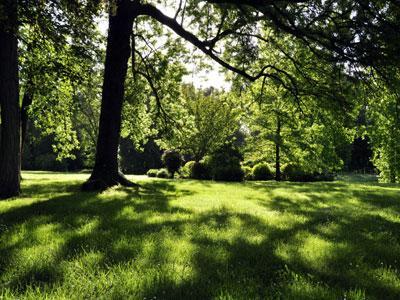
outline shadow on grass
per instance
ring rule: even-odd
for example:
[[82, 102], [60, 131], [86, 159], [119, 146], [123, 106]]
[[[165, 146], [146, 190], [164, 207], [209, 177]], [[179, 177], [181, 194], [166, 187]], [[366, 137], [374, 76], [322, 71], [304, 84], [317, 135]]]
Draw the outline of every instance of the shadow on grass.
[[[96, 265], [97, 270], [105, 270], [134, 261], [146, 253], [150, 236], [154, 237], [147, 267], [149, 268], [167, 263], [169, 254], [176, 249], [166, 246], [166, 238], [188, 239], [193, 249], [186, 262], [192, 270], [192, 274], [178, 282], [167, 275], [142, 288], [138, 295], [142, 298], [181, 299], [185, 298], [208, 299], [217, 297], [250, 299], [277, 298], [327, 298], [332, 299], [342, 298], [345, 292], [359, 289], [365, 291], [368, 298], [383, 299], [398, 299], [400, 291], [398, 274], [392, 270], [399, 270], [400, 243], [400, 223], [356, 208], [348, 212], [345, 207], [325, 208], [333, 198], [323, 194], [335, 192], [334, 196], [346, 194], [346, 184], [338, 183], [297, 184], [293, 183], [255, 185], [251, 187], [268, 193], [272, 190], [286, 188], [306, 196], [302, 202], [281, 196], [274, 196], [270, 202], [260, 203], [267, 209], [285, 217], [295, 216], [300, 220], [281, 227], [254, 214], [238, 212], [223, 208], [218, 210], [199, 213], [171, 204], [178, 196], [193, 196], [193, 191], [178, 189], [175, 184], [167, 180], [144, 182], [145, 189], [138, 192], [125, 188], [119, 188], [110, 194], [80, 193], [78, 182], [65, 186], [63, 182], [44, 187], [34, 184], [25, 189], [27, 196], [39, 193], [39, 197], [62, 191], [66, 194], [24, 206], [11, 209], [0, 216], [0, 233], [14, 241], [1, 248], [0, 273], [6, 274], [16, 262], [16, 256], [23, 250], [44, 242], [39, 230], [51, 225], [51, 234], [59, 236], [61, 240], [51, 259], [34, 263], [22, 271], [16, 271], [0, 283], [18, 294], [23, 294], [27, 286], [40, 287], [62, 285], [65, 275], [62, 265], [85, 256], [88, 252], [102, 254]], [[398, 211], [400, 204], [393, 199], [381, 198], [378, 193], [357, 191], [352, 195], [377, 208], [388, 208]], [[108, 296], [112, 298], [125, 297], [119, 288], [110, 289]], [[306, 251], [316, 251], [315, 261], [310, 261]], [[19, 238], [12, 237], [20, 232]]]

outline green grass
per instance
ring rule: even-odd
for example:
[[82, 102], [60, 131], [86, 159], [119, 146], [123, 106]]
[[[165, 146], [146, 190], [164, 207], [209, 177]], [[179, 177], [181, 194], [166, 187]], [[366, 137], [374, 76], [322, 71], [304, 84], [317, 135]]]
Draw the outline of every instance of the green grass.
[[57, 299], [318, 299], [400, 299], [400, 187], [368, 181], [340, 181], [329, 183], [296, 183], [252, 182], [243, 184], [151, 179], [132, 177], [147, 187], [138, 191], [121, 187], [114, 188], [101, 194], [79, 192], [79, 186], [89, 174], [72, 174], [33, 172], [24, 172], [23, 193], [19, 198], [0, 202], [0, 298]]

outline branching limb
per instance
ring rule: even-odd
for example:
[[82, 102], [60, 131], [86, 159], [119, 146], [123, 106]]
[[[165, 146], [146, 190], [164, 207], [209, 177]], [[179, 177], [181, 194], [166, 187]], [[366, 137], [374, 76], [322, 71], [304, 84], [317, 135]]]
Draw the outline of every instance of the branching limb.
[[[159, 10], [155, 7], [149, 4], [143, 4], [141, 7], [141, 14], [149, 16], [153, 18], [168, 27], [181, 37], [195, 46], [205, 54], [225, 68], [238, 74], [251, 81], [255, 81], [260, 78], [264, 77], [268, 77], [278, 81], [286, 88], [292, 91], [295, 96], [297, 93], [297, 87], [293, 78], [286, 71], [278, 69], [278, 68], [272, 65], [264, 66], [262, 70], [258, 74], [254, 75], [247, 73], [244, 69], [240, 69], [228, 63], [215, 54], [212, 48], [206, 42], [199, 40], [197, 36], [183, 28], [176, 20], [165, 15]], [[286, 86], [288, 85], [275, 73], [266, 73], [267, 68], [283, 74], [287, 76], [293, 87]]]

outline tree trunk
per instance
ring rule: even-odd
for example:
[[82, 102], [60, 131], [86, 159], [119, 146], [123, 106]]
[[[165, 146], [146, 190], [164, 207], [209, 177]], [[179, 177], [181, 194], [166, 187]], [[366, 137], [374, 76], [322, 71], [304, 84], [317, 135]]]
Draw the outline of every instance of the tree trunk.
[[277, 115], [277, 124], [275, 140], [275, 156], [276, 154], [275, 162], [276, 160], [275, 169], [275, 180], [280, 182], [281, 178], [280, 160], [280, 156], [281, 138], [281, 120], [279, 115]]
[[32, 103], [33, 99], [33, 83], [30, 81], [28, 81], [25, 90], [22, 101], [21, 112], [21, 159], [22, 161], [22, 157], [26, 138], [28, 127], [28, 111], [29, 107]]
[[130, 39], [133, 23], [133, 17], [124, 11], [124, 6], [120, 4], [115, 16], [110, 15], [109, 20], [109, 28], [106, 53], [105, 68], [102, 95], [102, 99], [99, 129], [96, 151], [95, 165], [90, 178], [82, 187], [83, 190], [102, 190], [115, 185], [120, 184], [132, 186], [134, 184], [127, 180], [119, 170], [118, 161], [118, 151], [121, 125], [122, 115], [122, 109], [124, 94], [124, 85], [127, 72], [127, 66], [131, 51], [130, 44]]
[[2, 7], [6, 17], [0, 20], [0, 95], [1, 117], [0, 159], [0, 198], [8, 198], [18, 195], [20, 191], [20, 169], [21, 165], [20, 156], [20, 120], [19, 97], [18, 57], [17, 22], [17, 1], [13, 0], [4, 0]]

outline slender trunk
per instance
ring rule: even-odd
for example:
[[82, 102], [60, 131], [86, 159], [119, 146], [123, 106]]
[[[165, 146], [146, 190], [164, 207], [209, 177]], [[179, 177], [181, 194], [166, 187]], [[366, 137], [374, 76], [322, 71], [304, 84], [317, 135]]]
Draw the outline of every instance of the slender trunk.
[[276, 157], [275, 158], [276, 162], [275, 167], [275, 180], [280, 182], [281, 178], [280, 160], [280, 156], [281, 138], [281, 120], [279, 115], [277, 113], [277, 124], [275, 140], [275, 153]]
[[20, 160], [20, 122], [18, 68], [18, 52], [17, 29], [17, 1], [13, 0], [5, 0], [3, 3], [3, 12], [8, 17], [0, 21], [0, 95], [1, 117], [0, 159], [0, 198], [8, 198], [18, 195], [20, 191], [20, 169], [21, 165]]
[[21, 156], [22, 158], [26, 138], [28, 127], [28, 110], [30, 105], [32, 104], [33, 98], [32, 82], [30, 80], [27, 84], [23, 97], [22, 101], [21, 112]]
[[130, 39], [133, 23], [133, 16], [125, 13], [123, 5], [119, 5], [116, 16], [109, 15], [109, 28], [106, 53], [105, 68], [102, 95], [102, 99], [99, 129], [96, 151], [95, 165], [90, 178], [83, 186], [83, 190], [103, 190], [107, 188], [118, 184], [129, 185], [133, 185], [119, 172], [118, 159], [118, 152], [122, 115], [122, 109], [124, 94], [124, 86], [127, 70], [128, 61], [131, 52], [130, 43]]

